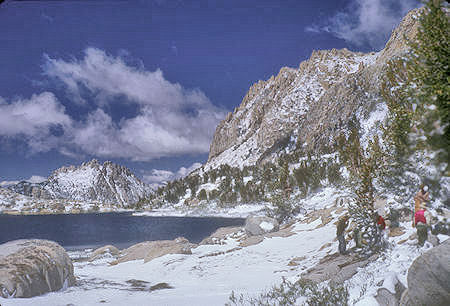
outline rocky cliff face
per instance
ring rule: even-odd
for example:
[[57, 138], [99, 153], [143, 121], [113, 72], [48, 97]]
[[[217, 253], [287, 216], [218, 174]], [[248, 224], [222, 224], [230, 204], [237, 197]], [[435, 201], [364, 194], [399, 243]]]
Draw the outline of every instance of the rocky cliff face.
[[272, 76], [268, 81], [260, 81], [251, 87], [240, 105], [221, 122], [216, 129], [210, 149], [209, 159], [206, 168], [212, 168], [225, 163], [234, 166], [254, 165], [272, 158], [274, 154], [285, 148], [288, 143], [300, 144], [305, 152], [319, 152], [333, 146], [336, 137], [348, 131], [348, 123], [354, 116], [365, 129], [361, 133], [370, 133], [370, 128], [375, 122], [372, 115], [381, 120], [386, 111], [386, 107], [381, 99], [380, 90], [384, 70], [389, 60], [407, 51], [406, 38], [412, 38], [417, 31], [418, 24], [415, 17], [419, 12], [415, 10], [410, 12], [393, 32], [390, 39], [383, 50], [366, 54], [350, 51], [346, 49], [338, 50], [314, 51], [309, 59], [301, 63], [298, 69], [282, 68], [277, 76]]
[[39, 197], [45, 198], [49, 198], [50, 197], [47, 193], [46, 195], [44, 188], [43, 190], [44, 184], [42, 183], [31, 183], [26, 181], [22, 181], [14, 185], [8, 187], [8, 189], [19, 194], [25, 195], [38, 198]]
[[104, 203], [112, 203], [118, 206], [122, 206], [135, 203], [150, 193], [150, 189], [148, 185], [139, 180], [128, 168], [113, 163], [109, 161], [101, 164], [95, 159], [78, 167], [72, 166], [60, 168], [53, 172], [46, 182], [38, 184], [22, 184], [14, 186], [11, 189], [19, 193], [36, 198], [57, 199], [65, 199], [81, 201], [98, 201]]

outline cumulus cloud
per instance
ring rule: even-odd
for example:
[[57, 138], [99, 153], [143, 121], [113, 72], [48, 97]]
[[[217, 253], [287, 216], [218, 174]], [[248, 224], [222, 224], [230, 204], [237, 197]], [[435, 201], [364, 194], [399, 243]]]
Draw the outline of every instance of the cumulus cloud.
[[64, 106], [60, 104], [54, 95], [48, 92], [45, 92], [38, 95], [34, 95], [29, 99], [18, 99], [14, 100], [9, 103], [0, 98], [0, 136], [9, 137], [20, 137], [26, 140], [33, 152], [48, 151], [57, 145], [58, 141], [58, 134], [62, 134], [71, 128], [72, 120], [65, 112]]
[[[198, 89], [185, 89], [179, 84], [166, 81], [161, 70], [151, 71], [145, 70], [142, 65], [136, 66], [127, 64], [121, 56], [114, 57], [97, 48], [86, 48], [83, 58], [66, 61], [45, 56], [44, 74], [51, 79], [63, 83], [72, 100], [71, 113], [67, 113], [65, 108], [53, 93], [45, 92], [27, 99], [6, 102], [0, 98], [0, 137], [9, 138], [19, 138], [27, 143], [34, 152], [43, 152], [54, 149], [65, 155], [73, 157], [86, 154], [106, 158], [124, 158], [136, 161], [148, 161], [156, 158], [187, 154], [207, 153], [216, 124], [225, 116], [225, 111], [213, 105], [203, 92]], [[114, 118], [110, 110], [113, 103], [116, 109], [131, 107], [135, 110], [131, 115]], [[79, 104], [80, 100], [90, 104]]]
[[163, 170], [153, 169], [150, 173], [143, 176], [143, 180], [147, 183], [152, 185], [153, 184], [159, 184], [161, 183], [170, 181], [174, 176], [174, 172], [166, 170]]
[[18, 181], [8, 181], [4, 180], [6, 181], [0, 181], [0, 187], [6, 187], [17, 184], [18, 183], [20, 182]]
[[28, 179], [25, 181], [32, 183], [39, 183], [43, 182], [47, 180], [47, 178], [42, 176], [36, 175], [33, 175]]
[[[204, 93], [197, 89], [187, 90], [179, 84], [168, 82], [160, 69], [152, 72], [139, 67], [128, 66], [121, 57], [113, 57], [96, 48], [87, 48], [83, 59], [68, 61], [46, 57], [45, 74], [62, 82], [66, 87], [70, 94], [83, 101], [83, 91], [93, 96], [92, 102], [99, 108], [87, 116], [87, 120], [73, 131], [73, 145], [90, 154], [105, 157], [123, 157], [142, 161], [164, 156], [207, 152], [216, 125], [225, 116], [225, 111], [214, 106]], [[130, 118], [123, 118], [117, 123], [104, 111], [108, 103], [134, 104], [138, 110], [138, 115]]]
[[187, 176], [188, 174], [202, 166], [203, 165], [199, 163], [195, 163], [188, 167], [181, 167], [178, 171], [174, 172], [166, 170], [162, 170], [154, 169], [150, 171], [150, 173], [143, 175], [143, 180], [150, 185], [155, 188], [160, 186], [167, 182]]
[[[40, 183], [45, 181], [47, 179], [44, 177], [36, 175], [32, 175], [29, 179], [23, 180], [30, 183]], [[17, 184], [21, 181], [17, 180], [11, 181], [6, 181], [6, 180], [4, 181], [0, 181], [0, 187], [6, 187]]]
[[363, 46], [368, 45], [373, 48], [378, 50], [384, 47], [391, 32], [406, 14], [410, 10], [420, 6], [420, 2], [416, 0], [353, 0], [346, 10], [339, 12], [331, 18], [327, 20], [325, 24], [317, 24], [306, 27], [305, 31], [313, 33], [328, 32], [357, 46]]

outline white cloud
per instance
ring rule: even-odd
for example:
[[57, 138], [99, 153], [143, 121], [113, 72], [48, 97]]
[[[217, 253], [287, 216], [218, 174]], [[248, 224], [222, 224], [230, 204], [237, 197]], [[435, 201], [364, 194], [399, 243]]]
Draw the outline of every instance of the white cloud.
[[339, 12], [331, 18], [323, 25], [312, 25], [305, 28], [305, 31], [313, 33], [328, 32], [357, 46], [362, 46], [367, 44], [378, 50], [382, 48], [387, 41], [392, 30], [394, 29], [409, 10], [419, 7], [420, 2], [416, 0], [353, 0], [350, 5], [346, 10]]
[[33, 183], [40, 183], [45, 181], [48, 179], [45, 177], [36, 175], [32, 175], [29, 179], [25, 180], [28, 182]]
[[[8, 103], [0, 98], [0, 138], [18, 138], [26, 142], [30, 147], [32, 152], [44, 152], [54, 148], [64, 155], [73, 157], [86, 154], [106, 158], [124, 158], [136, 161], [148, 161], [155, 158], [189, 154], [207, 153], [216, 126], [225, 115], [225, 111], [213, 105], [203, 92], [198, 89], [187, 90], [178, 84], [167, 81], [160, 70], [148, 71], [141, 66], [137, 67], [129, 65], [120, 56], [113, 57], [98, 49], [88, 48], [81, 60], [74, 59], [70, 61], [45, 57], [44, 74], [63, 83], [74, 103], [70, 109], [78, 109], [68, 114], [63, 106], [52, 93], [46, 92], [33, 96], [29, 99], [15, 100]], [[110, 113], [112, 103], [119, 104], [113, 107], [117, 108], [133, 106], [135, 114], [113, 119]], [[81, 104], [76, 104], [80, 101], [93, 104], [94, 108]]]
[[186, 176], [193, 171], [201, 167], [203, 165], [200, 163], [195, 163], [188, 167], [182, 167], [176, 172], [165, 170], [161, 170], [155, 169], [151, 170], [149, 174], [144, 174], [143, 177], [144, 182], [148, 183], [154, 188], [162, 185], [167, 182], [177, 179], [182, 178]]
[[153, 169], [150, 173], [151, 174], [144, 175], [143, 178], [144, 182], [148, 183], [149, 184], [157, 184], [167, 182], [171, 180], [174, 176], [174, 173], [170, 171]]
[[314, 33], [321, 33], [322, 31], [322, 30], [319, 26], [315, 25], [312, 25], [305, 27], [305, 31], [307, 32]]
[[56, 146], [59, 138], [51, 131], [59, 130], [59, 134], [69, 129], [72, 123], [72, 119], [65, 113], [65, 108], [61, 105], [53, 94], [48, 92], [45, 92], [38, 95], [34, 95], [29, 99], [17, 99], [9, 103], [0, 98], [0, 136], [10, 137], [21, 137], [28, 143], [34, 152], [47, 151]]
[[195, 163], [188, 167], [189, 168], [182, 167], [177, 171], [177, 175], [176, 178], [181, 178], [186, 176], [193, 171], [201, 167], [203, 165], [200, 163]]
[[[40, 183], [46, 180], [46, 178], [41, 176], [36, 175], [32, 175], [29, 179], [23, 180], [30, 183]], [[20, 180], [8, 181], [5, 180], [0, 182], [0, 187], [6, 187], [17, 184], [21, 181]]]
[[0, 181], [0, 187], [6, 187], [17, 184], [18, 183], [20, 182], [18, 181]]
[[[83, 124], [79, 124], [73, 132], [72, 144], [86, 153], [103, 157], [121, 157], [143, 161], [165, 156], [208, 152], [211, 139], [215, 128], [218, 123], [225, 115], [225, 111], [214, 106], [204, 93], [197, 89], [191, 90], [184, 89], [180, 84], [176, 84], [166, 81], [160, 69], [153, 72], [127, 65], [121, 57], [113, 57], [98, 49], [87, 48], [83, 60], [73, 60], [69, 62], [63, 60], [47, 58], [44, 67], [45, 74], [63, 82], [72, 96], [78, 96], [77, 100], [83, 100], [83, 90], [94, 96], [93, 102], [97, 105], [98, 109], [89, 115]], [[123, 118], [117, 122], [113, 122], [112, 118], [104, 111], [109, 103], [133, 104], [138, 107], [138, 115], [131, 118]]]

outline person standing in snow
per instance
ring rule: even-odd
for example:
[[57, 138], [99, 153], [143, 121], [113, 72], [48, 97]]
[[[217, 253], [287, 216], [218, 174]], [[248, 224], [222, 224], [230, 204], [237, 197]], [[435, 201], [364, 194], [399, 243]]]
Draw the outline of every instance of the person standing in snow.
[[419, 246], [423, 246], [428, 237], [428, 228], [431, 224], [431, 216], [427, 209], [426, 208], [425, 203], [423, 203], [416, 212], [414, 216], [414, 220], [416, 227], [418, 239], [418, 244]]
[[380, 213], [379, 212], [375, 212], [375, 220], [377, 232], [376, 242], [380, 244], [383, 248], [384, 247], [387, 245], [387, 240], [386, 242], [387, 237], [385, 237], [386, 232], [385, 231], [386, 227], [386, 223], [384, 219]]
[[375, 217], [377, 226], [381, 231], [385, 230], [386, 226], [386, 224], [384, 219], [378, 212], [375, 214], [376, 218]]
[[[423, 202], [423, 204], [429, 201], [429, 197], [428, 186], [421, 184], [419, 192], [415, 195], [414, 199], [415, 205], [414, 209], [413, 216], [415, 216], [416, 212], [420, 210]], [[415, 217], [414, 217], [412, 225], [413, 227], [416, 225], [415, 221]]]
[[346, 254], [346, 249], [345, 230], [348, 225], [349, 215], [345, 215], [341, 217], [340, 217], [338, 221], [336, 235], [339, 242], [339, 248], [338, 246], [339, 251], [342, 255]]

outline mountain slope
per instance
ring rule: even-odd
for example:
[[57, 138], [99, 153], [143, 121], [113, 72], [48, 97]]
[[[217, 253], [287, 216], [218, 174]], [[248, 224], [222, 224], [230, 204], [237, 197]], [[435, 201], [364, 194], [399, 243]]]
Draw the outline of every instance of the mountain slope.
[[12, 186], [10, 189], [23, 194], [37, 198], [58, 199], [64, 199], [80, 201], [97, 201], [103, 203], [110, 203], [120, 207], [136, 203], [141, 199], [149, 195], [150, 191], [150, 187], [137, 178], [128, 168], [113, 163], [109, 161], [101, 164], [95, 159], [77, 167], [73, 166], [66, 167], [62, 167], [54, 171], [50, 177], [45, 182], [38, 184], [26, 184], [22, 181], [20, 185]]
[[302, 147], [303, 153], [316, 153], [326, 151], [333, 147], [338, 136], [349, 131], [348, 122], [354, 118], [360, 123], [369, 118], [369, 114], [373, 111], [383, 112], [384, 104], [381, 99], [380, 89], [387, 61], [407, 51], [406, 38], [412, 38], [417, 31], [418, 25], [414, 17], [417, 13], [417, 9], [409, 13], [393, 33], [385, 48], [379, 52], [366, 53], [352, 52], [346, 49], [336, 50], [314, 51], [309, 59], [301, 63], [298, 69], [282, 68], [277, 76], [272, 76], [268, 81], [260, 81], [251, 87], [240, 105], [219, 124], [214, 134], [206, 169], [216, 168], [219, 164], [228, 164], [232, 166], [245, 166], [258, 164], [274, 158], [273, 154], [282, 150], [290, 143]]

